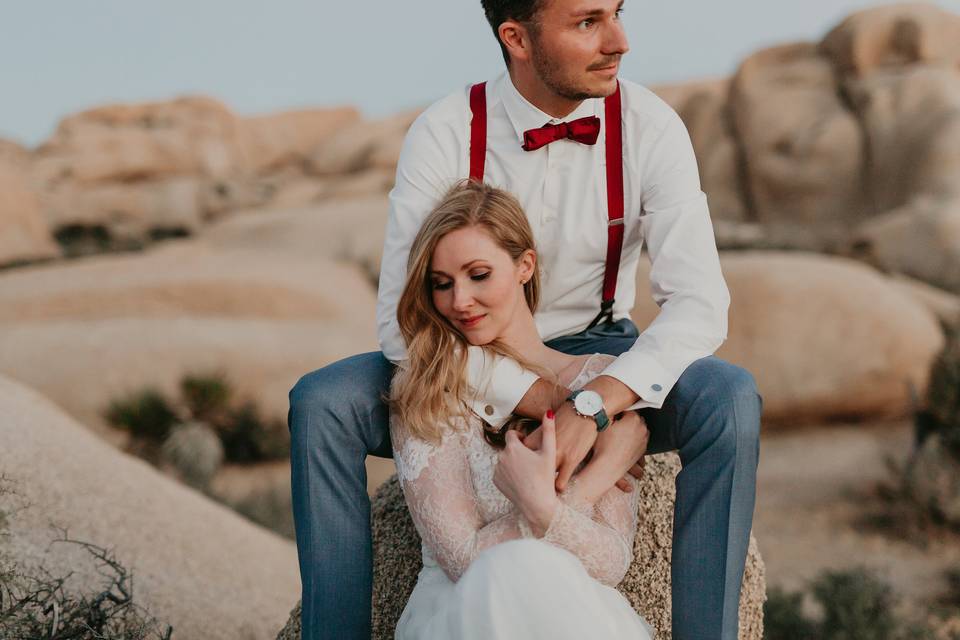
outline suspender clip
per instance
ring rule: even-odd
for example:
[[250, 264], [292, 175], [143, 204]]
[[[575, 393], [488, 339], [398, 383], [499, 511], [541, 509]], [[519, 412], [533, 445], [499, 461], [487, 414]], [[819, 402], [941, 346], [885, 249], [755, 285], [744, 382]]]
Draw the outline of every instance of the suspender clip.
[[617, 219], [612, 219], [608, 221], [608, 227], [620, 225], [624, 225], [624, 219], [622, 218], [615, 218]]
[[601, 309], [597, 316], [591, 322], [586, 329], [587, 331], [597, 326], [602, 321], [606, 324], [613, 324], [613, 313], [612, 313], [615, 300], [611, 299], [609, 300], [603, 300], [601, 303]]

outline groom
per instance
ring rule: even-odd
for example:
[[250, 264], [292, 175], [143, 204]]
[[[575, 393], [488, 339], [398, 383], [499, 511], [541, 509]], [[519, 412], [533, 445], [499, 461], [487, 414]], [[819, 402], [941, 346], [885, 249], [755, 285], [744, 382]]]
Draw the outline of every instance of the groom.
[[[304, 376], [289, 393], [293, 503], [301, 573], [303, 638], [357, 639], [370, 637], [371, 547], [365, 456], [391, 457], [387, 406], [382, 402], [396, 363], [406, 356], [396, 317], [410, 243], [438, 197], [455, 182], [471, 174], [513, 192], [523, 204], [536, 237], [545, 282], [536, 319], [541, 335], [551, 347], [573, 354], [600, 352], [620, 356], [576, 398], [554, 397], [551, 385], [506, 359], [485, 359], [474, 347], [469, 354], [470, 381], [477, 397], [472, 409], [491, 426], [499, 426], [514, 412], [534, 417], [557, 408], [558, 489], [564, 488], [574, 469], [601, 437], [616, 447], [617, 424], [605, 429], [605, 418], [631, 408], [641, 411], [650, 433], [648, 453], [678, 450], [683, 466], [677, 480], [672, 556], [672, 621], [675, 640], [736, 639], [739, 596], [754, 506], [761, 403], [752, 375], [711, 355], [726, 337], [729, 296], [721, 271], [708, 211], [689, 137], [679, 117], [649, 90], [616, 77], [628, 45], [620, 20], [622, 0], [481, 0], [501, 47], [508, 70], [483, 86], [459, 91], [427, 108], [408, 131], [398, 167], [384, 249], [378, 299], [379, 352], [354, 356]], [[644, 243], [651, 262], [650, 286], [660, 314], [641, 334], [630, 320], [637, 268]]]

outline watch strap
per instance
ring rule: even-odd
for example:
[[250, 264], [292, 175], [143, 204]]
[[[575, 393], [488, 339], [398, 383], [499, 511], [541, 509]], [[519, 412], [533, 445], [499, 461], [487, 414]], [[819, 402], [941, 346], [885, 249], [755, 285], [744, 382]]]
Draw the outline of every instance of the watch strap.
[[582, 414], [577, 410], [575, 400], [577, 396], [585, 390], [583, 389], [574, 390], [566, 399], [574, 404], [574, 410], [583, 417], [593, 418], [597, 426], [597, 431], [601, 432], [609, 426], [610, 422], [609, 418], [604, 408], [601, 406], [600, 410], [595, 415], [590, 415]]

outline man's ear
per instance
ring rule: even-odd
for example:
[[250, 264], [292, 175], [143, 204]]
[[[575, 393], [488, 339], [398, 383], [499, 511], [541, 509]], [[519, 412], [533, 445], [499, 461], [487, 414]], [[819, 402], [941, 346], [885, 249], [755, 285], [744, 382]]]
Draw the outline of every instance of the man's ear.
[[530, 36], [526, 27], [520, 23], [512, 20], [507, 20], [499, 26], [498, 31], [499, 37], [506, 48], [512, 60], [526, 61], [530, 59], [531, 41]]

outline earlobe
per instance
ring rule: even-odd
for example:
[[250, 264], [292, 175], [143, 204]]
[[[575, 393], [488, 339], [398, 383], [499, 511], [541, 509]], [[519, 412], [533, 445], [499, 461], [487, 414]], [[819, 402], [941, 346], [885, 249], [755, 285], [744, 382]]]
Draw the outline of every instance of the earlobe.
[[521, 25], [512, 21], [507, 21], [500, 25], [498, 32], [502, 42], [509, 52], [512, 58], [522, 60], [526, 59], [525, 31]]
[[520, 266], [520, 284], [523, 285], [527, 284], [531, 280], [535, 266], [535, 261], [532, 256], [528, 255], [523, 260]]

